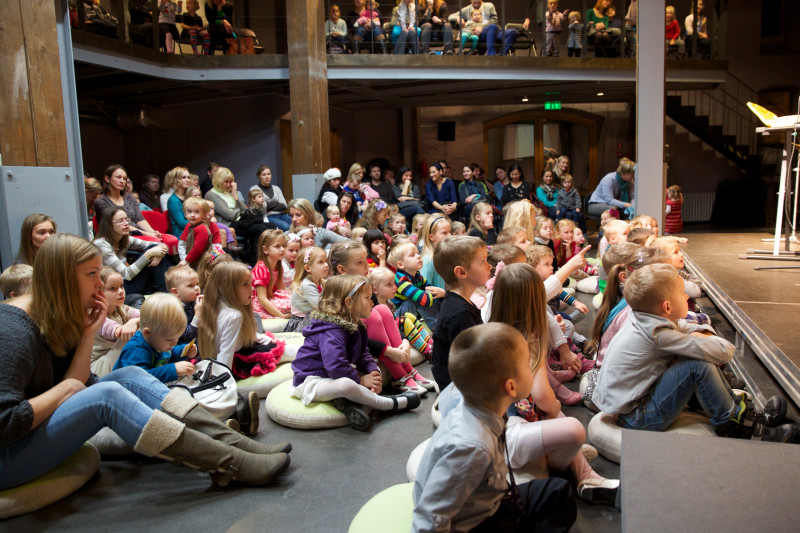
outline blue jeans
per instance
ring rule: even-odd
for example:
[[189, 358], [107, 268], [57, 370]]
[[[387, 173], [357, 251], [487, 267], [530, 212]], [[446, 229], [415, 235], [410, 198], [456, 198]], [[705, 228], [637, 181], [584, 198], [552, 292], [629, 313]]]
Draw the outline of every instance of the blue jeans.
[[161, 402], [169, 390], [164, 384], [139, 367], [125, 367], [100, 378], [98, 382], [71, 396], [54, 411], [51, 416], [25, 436], [0, 450], [0, 490], [24, 484], [58, 466], [78, 450], [84, 443], [106, 425], [113, 430], [127, 443], [132, 446], [136, 444], [142, 430], [154, 411], [160, 408]]
[[487, 46], [487, 51], [486, 55], [498, 55], [495, 47], [495, 43], [503, 43], [502, 53], [501, 55], [505, 56], [516, 41], [518, 37], [518, 31], [512, 29], [505, 31], [495, 24], [490, 24], [484, 28], [479, 37], [479, 42], [485, 42]]
[[419, 37], [419, 29], [412, 29], [407, 32], [403, 32], [399, 26], [394, 26], [393, 36], [397, 35], [393, 40], [395, 41], [394, 54], [402, 55], [406, 53], [406, 47], [410, 44], [412, 54], [420, 54]]
[[[171, 265], [165, 256], [157, 266], [146, 265], [133, 279], [124, 281], [124, 285], [126, 293], [147, 295], [156, 292], [168, 292], [165, 282], [165, 274]], [[136, 261], [141, 254], [136, 252], [128, 252], [128, 259], [131, 264]], [[155, 246], [148, 246], [148, 249]]]
[[421, 28], [421, 34], [420, 38], [421, 42], [422, 52], [426, 53], [430, 50], [431, 39], [441, 39], [443, 42], [445, 51], [453, 51], [453, 35], [449, 23], [447, 23], [441, 27], [434, 28], [431, 23], [424, 23]]
[[562, 207], [556, 214], [556, 220], [560, 220], [565, 218], [573, 221], [585, 234], [586, 228], [585, 219], [582, 212], [578, 212], [573, 209], [567, 209]]
[[291, 225], [291, 217], [286, 214], [269, 214], [268, 218], [270, 222], [283, 231], [288, 231]]
[[381, 27], [377, 26], [372, 26], [370, 30], [364, 26], [359, 26], [356, 30], [356, 35], [363, 40], [367, 40], [366, 37], [371, 33], [373, 39], [377, 41], [379, 37], [383, 37], [383, 31]]
[[736, 408], [732, 391], [716, 365], [700, 360], [688, 358], [681, 358], [667, 369], [638, 407], [629, 413], [618, 415], [617, 424], [625, 428], [655, 431], [663, 431], [669, 428], [687, 404], [692, 394], [696, 394], [699, 401], [714, 426], [719, 426], [732, 418]]

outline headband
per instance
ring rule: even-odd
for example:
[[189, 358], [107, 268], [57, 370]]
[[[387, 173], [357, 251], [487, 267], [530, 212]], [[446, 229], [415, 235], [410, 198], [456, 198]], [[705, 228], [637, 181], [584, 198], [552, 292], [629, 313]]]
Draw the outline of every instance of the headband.
[[380, 200], [376, 202], [375, 205], [376, 210], [382, 210], [387, 208], [388, 207], [386, 203], [384, 201]]
[[298, 234], [294, 233], [288, 233], [287, 232], [286, 237], [289, 243], [294, 242], [298, 242], [300, 241], [300, 237]]
[[352, 298], [358, 291], [366, 282], [366, 279], [362, 279], [357, 285], [353, 287], [347, 295], [346, 298]]
[[312, 250], [312, 249], [310, 246], [306, 251], [304, 255], [304, 264], [308, 264], [308, 263], [310, 259], [310, 254]]
[[307, 232], [311, 231], [313, 235], [316, 235], [316, 226], [307, 226], [307, 227], [297, 232], [296, 234], [299, 238], [300, 237]]
[[442, 216], [437, 216], [431, 221], [430, 228], [429, 232], [433, 230], [433, 228], [438, 221], [442, 220], [446, 217]]

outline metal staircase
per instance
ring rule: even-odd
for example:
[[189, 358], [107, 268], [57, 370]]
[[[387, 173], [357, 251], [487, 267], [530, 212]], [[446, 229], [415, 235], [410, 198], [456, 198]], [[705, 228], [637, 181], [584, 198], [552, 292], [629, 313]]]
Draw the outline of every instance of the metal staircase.
[[726, 82], [711, 90], [684, 90], [667, 92], [666, 115], [753, 177], [758, 178], [768, 173], [759, 150], [755, 128], [761, 125], [757, 118], [745, 105], [749, 100], [769, 107], [769, 102], [761, 102], [760, 95], [728, 72]]

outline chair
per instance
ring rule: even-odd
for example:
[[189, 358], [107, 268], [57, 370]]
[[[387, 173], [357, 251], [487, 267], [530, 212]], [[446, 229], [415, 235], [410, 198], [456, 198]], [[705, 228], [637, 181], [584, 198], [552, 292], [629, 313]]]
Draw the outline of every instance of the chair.
[[142, 215], [154, 230], [163, 234], [169, 234], [169, 221], [166, 213], [162, 213], [154, 211], [141, 211]]

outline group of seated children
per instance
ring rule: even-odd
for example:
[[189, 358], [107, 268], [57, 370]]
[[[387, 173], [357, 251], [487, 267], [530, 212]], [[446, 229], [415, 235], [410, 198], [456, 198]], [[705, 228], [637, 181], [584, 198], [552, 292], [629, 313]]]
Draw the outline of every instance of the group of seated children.
[[[495, 233], [492, 212], [476, 207], [471, 214], [470, 235], [453, 235], [455, 223], [439, 212], [413, 219], [410, 235], [379, 199], [368, 204], [372, 229], [323, 249], [309, 225], [262, 232], [257, 241], [258, 262], [252, 270], [219, 249], [220, 232], [208, 218], [205, 200], [186, 198], [185, 259], [164, 274], [164, 291], [149, 296], [139, 310], [127, 305], [123, 273], [109, 265], [99, 272], [107, 305], [105, 320], [95, 336], [90, 368], [99, 375], [136, 365], [166, 384], [193, 375], [203, 359], [217, 359], [238, 379], [262, 376], [290, 359], [293, 372], [289, 394], [304, 403], [330, 402], [344, 413], [353, 429], [370, 430], [378, 412], [401, 412], [419, 407], [421, 396], [437, 390], [443, 421], [423, 458], [414, 486], [414, 530], [441, 528], [493, 530], [506, 523], [566, 529], [575, 520], [575, 505], [564, 481], [552, 478], [516, 486], [512, 471], [544, 457], [551, 468], [571, 470], [577, 479], [577, 496], [591, 502], [614, 504], [620, 481], [602, 478], [588, 465], [583, 424], [563, 414], [560, 406], [583, 403], [612, 415], [623, 428], [665, 431], [695, 395], [720, 436], [800, 442], [798, 427], [785, 422], [786, 402], [774, 396], [763, 411], [756, 411], [746, 392], [730, 388], [736, 378], [721, 369], [733, 356], [733, 345], [716, 335], [706, 315], [696, 311], [692, 299], [701, 296], [701, 281], [685, 272], [679, 237], [659, 237], [656, 220], [643, 214], [626, 223], [604, 212], [600, 253], [592, 265], [587, 261], [582, 233], [558, 199], [572, 194], [569, 181], [556, 190], [545, 174], [540, 188], [545, 206], [556, 196], [556, 223], [526, 199], [505, 205], [503, 231]], [[258, 430], [258, 396], [241, 398], [228, 424], [252, 435]], [[2, 272], [0, 290], [12, 297], [24, 294], [32, 269], [19, 265]], [[587, 340], [573, 326], [588, 314], [588, 308], [573, 295], [580, 287], [596, 295], [597, 317]], [[284, 318], [286, 331], [302, 333], [303, 345], [291, 347], [263, 327]], [[412, 348], [430, 359], [433, 381], [426, 378], [411, 363]], [[563, 384], [585, 374], [590, 382], [585, 394], [571, 391]], [[269, 449], [288, 451], [292, 446], [282, 442]], [[330, 222], [341, 224], [331, 209]], [[459, 487], [452, 486], [453, 475], [459, 476]]]

